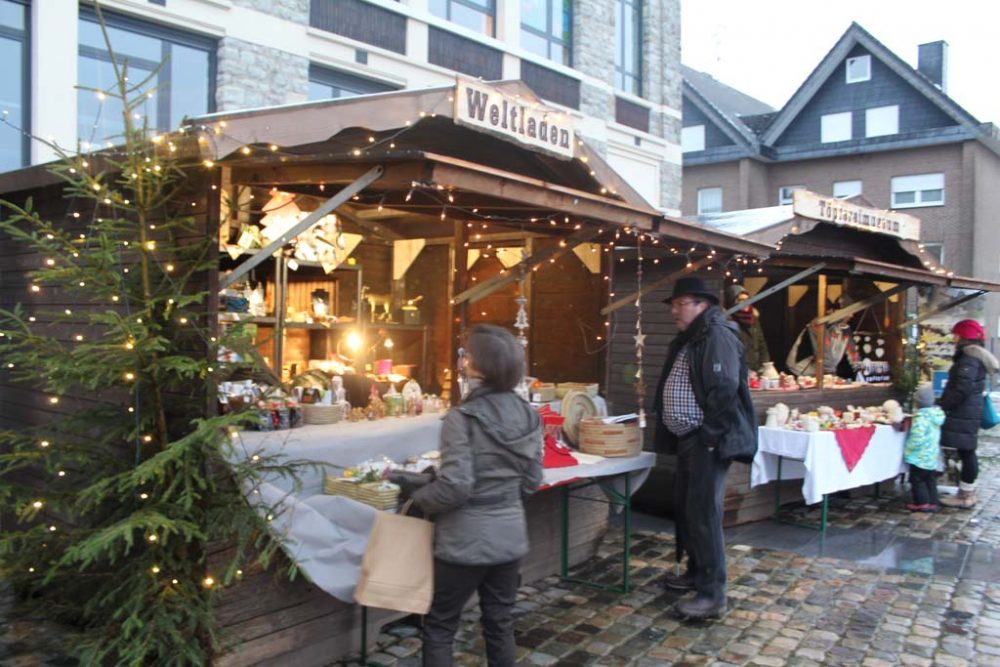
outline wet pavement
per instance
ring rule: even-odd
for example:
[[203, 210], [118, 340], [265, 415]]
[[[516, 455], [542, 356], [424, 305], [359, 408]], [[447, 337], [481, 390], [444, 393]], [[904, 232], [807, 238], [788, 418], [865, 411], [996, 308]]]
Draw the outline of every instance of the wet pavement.
[[[727, 530], [729, 612], [720, 621], [681, 623], [670, 610], [681, 594], [664, 589], [659, 580], [675, 565], [672, 522], [636, 514], [632, 532], [631, 591], [627, 594], [605, 591], [551, 577], [520, 589], [517, 610], [518, 665], [587, 665], [643, 667], [657, 665], [829, 665], [1000, 666], [1000, 439], [982, 439], [978, 506], [972, 510], [944, 509], [936, 514], [910, 513], [903, 506], [910, 500], [904, 486], [883, 483], [879, 498], [857, 492], [830, 499], [829, 526], [825, 538], [815, 530], [767, 520]], [[74, 665], [60, 650], [60, 630], [41, 620], [22, 617], [9, 593], [0, 587], [0, 666]], [[420, 665], [419, 629], [412, 618], [383, 629], [369, 662], [401, 667]], [[572, 573], [612, 585], [621, 575], [622, 533], [618, 524], [610, 530], [594, 559]], [[456, 642], [457, 665], [485, 665], [476, 609], [466, 611]], [[800, 507], [791, 513], [796, 522], [819, 522], [819, 509]]]

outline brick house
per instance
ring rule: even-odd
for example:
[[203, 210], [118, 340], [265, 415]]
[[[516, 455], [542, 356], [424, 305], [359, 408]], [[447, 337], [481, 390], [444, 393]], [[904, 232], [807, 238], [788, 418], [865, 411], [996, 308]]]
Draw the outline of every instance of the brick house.
[[[1000, 240], [996, 218], [1000, 211], [1000, 136], [993, 123], [981, 123], [947, 95], [947, 43], [920, 44], [917, 68], [913, 68], [857, 24], [852, 24], [781, 110], [774, 110], [702, 73], [684, 67], [682, 149], [684, 154], [682, 212], [689, 215], [789, 204], [796, 188], [842, 197], [860, 196], [875, 207], [903, 210], [922, 219], [922, 240], [926, 249], [954, 272], [996, 282], [1000, 275]], [[974, 315], [984, 320], [991, 337], [998, 336], [999, 297], [982, 298]]]

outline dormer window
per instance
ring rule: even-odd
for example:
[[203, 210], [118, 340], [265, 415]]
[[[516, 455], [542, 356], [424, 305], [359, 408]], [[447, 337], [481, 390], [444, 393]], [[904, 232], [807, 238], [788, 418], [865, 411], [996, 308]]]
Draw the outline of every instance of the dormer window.
[[862, 82], [870, 80], [871, 76], [871, 55], [865, 55], [847, 59], [845, 64], [846, 80], [847, 84]]

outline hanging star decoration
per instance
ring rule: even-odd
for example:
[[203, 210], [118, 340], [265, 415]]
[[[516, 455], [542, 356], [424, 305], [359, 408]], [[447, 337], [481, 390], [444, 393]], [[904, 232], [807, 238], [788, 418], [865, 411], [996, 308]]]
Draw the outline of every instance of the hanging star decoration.
[[636, 308], [636, 333], [634, 337], [636, 354], [636, 378], [635, 387], [638, 406], [639, 422], [639, 427], [644, 429], [646, 425], [645, 420], [644, 406], [646, 389], [642, 371], [643, 353], [646, 337], [642, 330], [642, 306], [641, 302], [642, 286], [642, 236], [637, 229], [636, 234], [637, 243], [636, 247], [637, 251], [637, 294], [635, 302]]

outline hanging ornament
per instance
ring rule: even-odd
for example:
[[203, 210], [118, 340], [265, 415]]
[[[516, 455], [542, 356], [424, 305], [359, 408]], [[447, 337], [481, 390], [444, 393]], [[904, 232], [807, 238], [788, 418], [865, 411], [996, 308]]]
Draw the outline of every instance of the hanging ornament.
[[637, 283], [637, 293], [635, 302], [636, 308], [635, 342], [636, 364], [636, 376], [635, 389], [638, 406], [639, 422], [640, 429], [644, 429], [646, 425], [644, 409], [645, 397], [645, 384], [642, 371], [643, 361], [643, 352], [645, 341], [645, 335], [642, 330], [642, 302], [641, 304], [643, 259], [642, 252], [642, 235], [637, 235], [637, 267], [636, 271]]
[[526, 307], [527, 299], [525, 295], [525, 285], [526, 273], [524, 269], [527, 252], [523, 247], [521, 253], [521, 262], [519, 272], [519, 296], [514, 300], [518, 305], [518, 311], [515, 320], [514, 326], [518, 331], [517, 339], [526, 350], [528, 341], [524, 331], [530, 327]]

